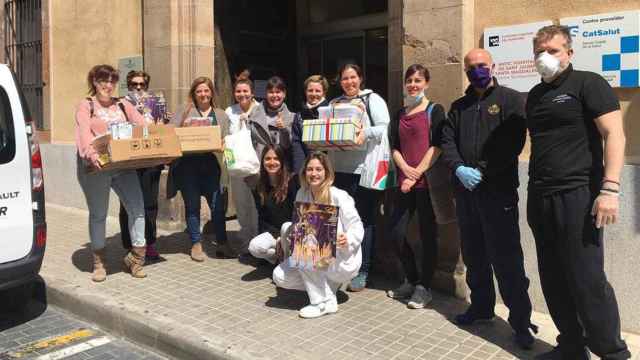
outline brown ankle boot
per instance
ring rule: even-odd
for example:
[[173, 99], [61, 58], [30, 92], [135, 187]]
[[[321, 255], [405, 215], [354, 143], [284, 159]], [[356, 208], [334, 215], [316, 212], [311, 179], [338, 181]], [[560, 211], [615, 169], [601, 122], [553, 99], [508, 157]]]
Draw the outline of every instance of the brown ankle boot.
[[106, 280], [106, 270], [104, 265], [105, 261], [104, 253], [105, 253], [104, 249], [93, 251], [93, 266], [92, 281], [97, 282], [101, 282]]
[[143, 270], [143, 266], [145, 261], [145, 255], [146, 247], [132, 247], [131, 251], [126, 255], [124, 259], [125, 271], [130, 272], [133, 277], [138, 278], [142, 278], [147, 277]]
[[191, 259], [197, 262], [203, 262], [205, 259], [205, 255], [203, 251], [201, 242], [200, 241], [198, 242], [193, 244], [191, 250]]

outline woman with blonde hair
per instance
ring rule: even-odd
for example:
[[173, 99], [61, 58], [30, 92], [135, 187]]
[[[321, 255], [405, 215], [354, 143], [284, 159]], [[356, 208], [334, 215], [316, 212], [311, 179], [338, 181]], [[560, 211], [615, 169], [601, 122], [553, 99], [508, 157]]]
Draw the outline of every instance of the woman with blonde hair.
[[[167, 188], [167, 198], [172, 198], [180, 190], [184, 201], [187, 230], [192, 244], [190, 254], [193, 261], [202, 262], [205, 258], [201, 242], [200, 219], [201, 197], [205, 198], [210, 208], [217, 244], [226, 244], [226, 230], [224, 206], [222, 199], [221, 176], [221, 166], [215, 154], [210, 153], [184, 155], [171, 165]], [[228, 135], [229, 119], [223, 110], [215, 107], [213, 82], [208, 77], [199, 77], [194, 80], [190, 89], [188, 102], [182, 111], [178, 111], [174, 121], [180, 127], [189, 126], [195, 122], [221, 126], [221, 137]]]
[[[337, 312], [338, 308], [336, 293], [339, 288], [357, 275], [362, 261], [362, 255], [360, 245], [364, 235], [364, 230], [353, 199], [347, 192], [332, 186], [335, 176], [333, 168], [327, 156], [321, 152], [314, 152], [308, 156], [299, 175], [301, 187], [296, 196], [296, 202], [316, 204], [332, 205], [339, 208], [336, 249], [336, 258], [325, 271], [309, 270], [290, 267], [288, 261], [283, 261], [273, 270], [273, 280], [276, 285], [283, 288], [307, 291], [311, 303], [299, 311], [299, 316], [303, 318], [314, 318]], [[281, 236], [286, 236], [288, 228], [285, 223]]]
[[292, 158], [293, 156], [292, 167], [294, 173], [299, 173], [306, 158], [310, 152], [306, 145], [302, 142], [303, 120], [315, 119], [319, 119], [319, 108], [330, 105], [326, 97], [329, 88], [329, 84], [326, 78], [321, 75], [312, 75], [307, 78], [304, 83], [305, 100], [301, 106], [300, 112], [296, 114], [292, 126]]

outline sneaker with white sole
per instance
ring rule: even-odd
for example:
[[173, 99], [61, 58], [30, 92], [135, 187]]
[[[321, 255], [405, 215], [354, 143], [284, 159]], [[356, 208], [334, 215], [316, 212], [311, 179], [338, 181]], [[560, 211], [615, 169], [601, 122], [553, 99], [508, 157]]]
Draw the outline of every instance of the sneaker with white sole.
[[398, 299], [405, 299], [410, 297], [414, 293], [415, 287], [411, 284], [405, 281], [401, 286], [395, 289], [387, 291], [387, 296], [391, 298]]
[[326, 306], [326, 309], [327, 313], [332, 314], [337, 312], [338, 310], [337, 296], [332, 296], [330, 299], [325, 302]]
[[417, 285], [407, 305], [408, 308], [415, 309], [422, 309], [432, 301], [432, 296], [431, 292], [421, 285]]
[[317, 304], [311, 304], [306, 306], [299, 311], [299, 316], [306, 319], [317, 318], [327, 314], [331, 314], [337, 312], [337, 300], [331, 299], [324, 302]]

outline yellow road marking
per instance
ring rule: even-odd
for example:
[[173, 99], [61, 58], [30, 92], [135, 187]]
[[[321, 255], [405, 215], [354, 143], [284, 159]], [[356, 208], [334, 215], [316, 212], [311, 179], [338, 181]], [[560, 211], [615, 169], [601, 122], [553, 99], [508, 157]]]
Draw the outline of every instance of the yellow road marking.
[[95, 335], [94, 331], [87, 329], [78, 329], [66, 334], [52, 338], [35, 342], [28, 344], [17, 350], [12, 351], [6, 354], [10, 358], [22, 358], [34, 352], [64, 345]]

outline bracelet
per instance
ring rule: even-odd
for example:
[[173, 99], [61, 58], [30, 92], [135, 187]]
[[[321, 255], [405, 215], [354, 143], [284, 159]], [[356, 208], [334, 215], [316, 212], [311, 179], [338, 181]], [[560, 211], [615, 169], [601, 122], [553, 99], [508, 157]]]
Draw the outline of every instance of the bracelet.
[[601, 191], [609, 192], [614, 193], [619, 193], [621, 192], [617, 189], [606, 188], [602, 188]]
[[607, 189], [601, 189], [599, 194], [606, 195], [619, 197], [620, 195], [620, 193], [616, 191], [611, 191]]
[[620, 182], [615, 181], [610, 179], [604, 178], [602, 181], [603, 184], [607, 182], [615, 184], [619, 186], [620, 186]]

